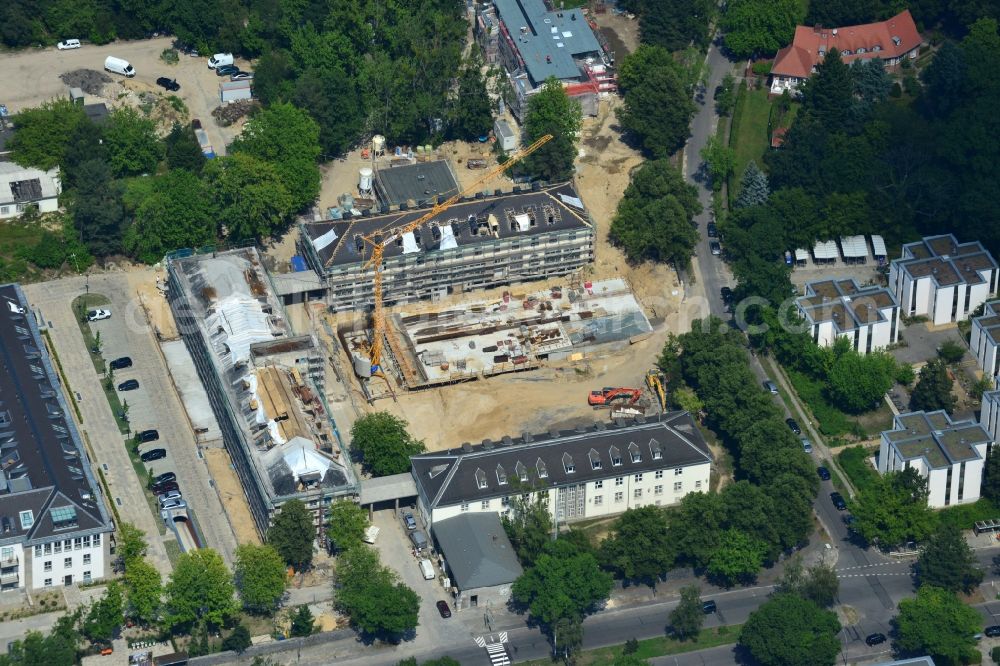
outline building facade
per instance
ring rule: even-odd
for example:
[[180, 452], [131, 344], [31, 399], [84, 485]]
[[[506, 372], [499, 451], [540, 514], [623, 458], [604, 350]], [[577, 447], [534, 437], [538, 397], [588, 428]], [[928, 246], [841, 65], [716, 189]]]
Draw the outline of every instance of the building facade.
[[0, 590], [34, 590], [97, 581], [110, 575], [113, 525], [76, 426], [73, 421], [61, 385], [26, 298], [19, 285], [9, 284], [0, 287], [0, 415]]
[[970, 337], [970, 347], [977, 361], [978, 366], [986, 376], [995, 377], [1000, 373], [1000, 354], [998, 350], [1000, 346], [1000, 299], [984, 303], [984, 314], [973, 319]]
[[[594, 260], [594, 228], [571, 183], [478, 196], [455, 204], [416, 231], [398, 238], [384, 249], [383, 276], [383, 300], [386, 305], [402, 304], [457, 293], [570, 274]], [[333, 311], [363, 310], [374, 302], [374, 268], [365, 264], [371, 252], [362, 237], [415, 221], [428, 210], [403, 208], [398, 212], [301, 225], [300, 250], [311, 267], [326, 280], [329, 305]]]
[[914, 467], [928, 482], [929, 492], [928, 505], [935, 508], [972, 503], [979, 499], [986, 458], [990, 453], [995, 440], [982, 424], [971, 421], [955, 421], [945, 411], [915, 412], [895, 416], [893, 429], [882, 432], [877, 469], [882, 474]]
[[594, 427], [532, 435], [527, 433], [518, 438], [505, 437], [495, 443], [488, 439], [479, 445], [464, 444], [461, 448], [412, 457], [412, 471], [418, 489], [418, 511], [427, 526], [470, 512], [508, 512], [512, 498], [527, 494], [543, 495], [556, 524], [618, 514], [630, 509], [648, 505], [670, 506], [690, 492], [708, 492], [712, 459], [707, 446], [689, 412], [671, 412], [656, 420], [640, 419], [609, 424], [597, 423]]
[[880, 287], [860, 287], [854, 279], [842, 280], [827, 280], [807, 283], [804, 296], [797, 298], [796, 302], [800, 315], [808, 322], [813, 341], [820, 346], [832, 346], [837, 338], [846, 338], [854, 350], [864, 354], [898, 343], [900, 330], [900, 309], [890, 290]]
[[792, 43], [777, 52], [771, 70], [771, 93], [779, 95], [788, 90], [794, 92], [816, 71], [816, 67], [832, 49], [837, 49], [843, 61], [852, 63], [879, 58], [886, 67], [895, 67], [904, 59], [913, 59], [917, 57], [922, 38], [908, 9], [882, 22], [836, 28], [825, 28], [821, 26], [797, 26]]
[[29, 167], [22, 167], [16, 163], [0, 161], [0, 219], [18, 217], [30, 206], [34, 206], [42, 213], [54, 212], [58, 210], [58, 197], [61, 192], [61, 182], [59, 178], [59, 170], [55, 168], [47, 171]]
[[926, 316], [935, 326], [965, 320], [997, 290], [998, 266], [991, 254], [978, 242], [960, 243], [951, 234], [924, 238], [920, 241], [904, 245], [901, 258], [890, 262], [889, 286], [906, 316]]

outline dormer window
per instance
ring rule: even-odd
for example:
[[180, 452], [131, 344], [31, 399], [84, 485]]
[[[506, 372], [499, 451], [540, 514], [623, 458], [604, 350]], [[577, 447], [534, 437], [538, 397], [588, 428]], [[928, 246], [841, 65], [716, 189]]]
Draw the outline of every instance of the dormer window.
[[592, 448], [589, 453], [588, 456], [593, 470], [598, 470], [602, 468], [602, 462], [598, 453], [595, 449]]
[[515, 466], [515, 472], [517, 476], [521, 482], [528, 482], [528, 473], [526, 467], [522, 462], [518, 461]]
[[662, 448], [656, 439], [650, 439], [649, 445], [653, 461], [662, 459]]
[[503, 466], [498, 464], [496, 470], [497, 479], [499, 485], [507, 485], [507, 476]]
[[569, 474], [575, 473], [575, 465], [572, 458], [569, 453], [564, 453], [562, 457], [562, 462], [566, 473]]
[[621, 453], [618, 447], [612, 446], [609, 451], [611, 460], [613, 467], [617, 467], [622, 465]]
[[539, 478], [547, 478], [548, 476], [547, 468], [544, 462], [539, 457], [536, 462], [536, 468]]
[[851, 50], [847, 49], [845, 49], [842, 53], [842, 55], [847, 56], [851, 55], [852, 54]]
[[22, 529], [23, 530], [27, 530], [31, 528], [34, 522], [33, 513], [31, 510], [19, 511], [19, 517]]
[[487, 489], [488, 485], [485, 472], [481, 469], [477, 468], [475, 474], [477, 485], [479, 489]]
[[628, 449], [630, 457], [632, 463], [638, 463], [642, 461], [642, 457], [638, 446], [633, 441], [629, 445]]

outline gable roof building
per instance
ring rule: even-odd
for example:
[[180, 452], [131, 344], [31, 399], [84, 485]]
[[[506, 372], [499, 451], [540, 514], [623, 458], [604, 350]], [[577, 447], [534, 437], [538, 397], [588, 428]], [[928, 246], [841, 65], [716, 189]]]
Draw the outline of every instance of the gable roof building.
[[506, 436], [499, 441], [485, 440], [479, 445], [463, 444], [460, 448], [412, 457], [412, 470], [418, 491], [418, 507], [428, 525], [469, 511], [505, 512], [511, 496], [533, 491], [547, 494], [554, 520], [562, 522], [618, 513], [641, 506], [674, 504], [689, 492], [707, 491], [712, 459], [708, 448], [689, 412], [679, 411], [666, 414], [655, 420], [637, 419], [533, 435], [526, 433], [517, 438]]
[[850, 340], [854, 350], [864, 354], [898, 342], [900, 325], [900, 309], [895, 298], [888, 289], [876, 286], [862, 287], [853, 279], [814, 281], [806, 284], [805, 295], [795, 299], [800, 314], [810, 325], [811, 334], [815, 343], [824, 346], [831, 346], [839, 336]]
[[815, 72], [817, 66], [832, 49], [837, 49], [844, 61], [848, 63], [879, 58], [888, 66], [894, 66], [904, 58], [916, 58], [922, 39], [909, 10], [904, 10], [895, 16], [880, 22], [837, 28], [825, 28], [821, 26], [797, 26], [792, 43], [777, 52], [771, 70], [771, 93], [780, 94], [787, 89], [794, 90]]

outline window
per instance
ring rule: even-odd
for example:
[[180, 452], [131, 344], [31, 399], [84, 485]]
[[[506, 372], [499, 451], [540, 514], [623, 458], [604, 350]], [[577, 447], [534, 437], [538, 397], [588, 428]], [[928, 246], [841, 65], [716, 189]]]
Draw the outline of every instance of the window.
[[66, 551], [68, 551], [72, 550], [72, 541], [71, 539], [67, 539], [63, 541], [63, 546]]
[[42, 546], [39, 545], [34, 547], [34, 557], [39, 559], [42, 555], [42, 551], [43, 552]]
[[52, 580], [51, 578], [48, 578], [44, 579], [44, 585], [45, 587], [49, 587], [52, 586]]
[[547, 467], [544, 462], [539, 457], [536, 461], [536, 469], [538, 473], [539, 478], [548, 478]]
[[616, 492], [615, 495], [615, 502], [620, 504], [623, 500], [623, 492]]
[[528, 482], [528, 475], [527, 470], [525, 465], [519, 461], [515, 464], [515, 471], [521, 482]]
[[82, 548], [82, 537], [78, 537], [74, 539], [74, 549], [78, 550]]
[[19, 516], [20, 522], [23, 530], [27, 530], [32, 527], [34, 521], [33, 514], [31, 510], [20, 511]]
[[594, 505], [597, 506], [601, 506], [603, 503], [603, 497], [602, 495], [598, 495], [594, 497]]
[[88, 570], [83, 573], [83, 580], [86, 584], [87, 583], [91, 582], [92, 578], [92, 576], [91, 571]]
[[62, 552], [62, 543], [63, 542], [59, 541], [53, 544], [53, 551], [56, 555]]
[[68, 557], [64, 558], [64, 568], [71, 568], [72, 566], [72, 557]]
[[676, 468], [674, 471], [675, 476], [680, 475], [683, 473], [683, 468]]
[[642, 496], [642, 488], [638, 488], [634, 490], [634, 498], [641, 498]]
[[91, 564], [91, 555], [89, 554], [84, 554], [83, 557], [83, 565], [87, 565]]
[[609, 451], [611, 460], [614, 467], [621, 466], [622, 462], [620, 450], [616, 447], [612, 446]]
[[591, 449], [588, 455], [591, 465], [593, 470], [597, 470], [602, 469], [602, 462], [599, 455], [595, 449]]
[[663, 476], [663, 470], [657, 470], [654, 475], [655, 479], [661, 479]]
[[674, 492], [678, 492], [682, 490], [682, 482], [675, 482], [674, 485]]
[[481, 509], [484, 510], [488, 510], [490, 507], [490, 500], [483, 500], [481, 503]]
[[481, 489], [487, 489], [488, 485], [485, 472], [481, 469], [477, 468], [475, 472], [475, 476], [478, 488]]
[[99, 546], [101, 542], [101, 535], [99, 534], [95, 534], [92, 538], [92, 545], [95, 547]]
[[654, 488], [654, 493], [655, 495], [659, 495], [663, 494], [663, 485], [656, 485]]
[[47, 556], [52, 554], [52, 543], [48, 543], [44, 544], [44, 554]]
[[43, 565], [43, 571], [46, 572], [51, 572], [52, 570], [52, 563], [50, 559], [49, 561], [45, 561]]
[[656, 439], [650, 439], [649, 445], [652, 457], [654, 460], [658, 460], [662, 458], [662, 449], [660, 445]]
[[633, 442], [629, 444], [628, 449], [631, 461], [634, 463], [638, 463], [642, 461], [642, 457], [638, 446]]
[[507, 485], [507, 476], [503, 466], [498, 464], [496, 469], [496, 473], [499, 485]]
[[696, 489], [700, 489], [702, 486], [702, 482], [701, 480], [697, 480], [695, 483], [695, 487]]
[[641, 483], [643, 479], [643, 473], [639, 473], [634, 475], [634, 482], [637, 483]]
[[624, 483], [624, 477], [618, 477], [615, 479], [615, 483], [616, 487], [618, 486], [622, 486]]
[[564, 469], [567, 474], [571, 474], [575, 473], [575, 465], [572, 458], [569, 453], [564, 453], [562, 457], [562, 462]]
[[89, 535], [83, 537], [83, 544], [84, 548], [89, 548], [91, 545], [91, 538]]
[[10, 209], [9, 206], [3, 206], [1, 207], [0, 208], [0, 215], [5, 215], [9, 214]]
[[599, 481], [595, 481], [595, 489], [602, 489], [603, 487], [603, 480], [597, 480]]
[[463, 513], [469, 511], [470, 506], [469, 503], [462, 503], [460, 509]]

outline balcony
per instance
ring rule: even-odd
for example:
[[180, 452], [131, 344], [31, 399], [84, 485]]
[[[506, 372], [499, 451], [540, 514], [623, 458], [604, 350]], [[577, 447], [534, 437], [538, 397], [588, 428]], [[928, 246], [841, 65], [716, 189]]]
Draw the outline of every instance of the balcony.
[[15, 567], [19, 564], [19, 558], [15, 555], [9, 555], [11, 556], [0, 557], [0, 568]]
[[19, 582], [19, 575], [18, 570], [19, 569], [15, 568], [11, 570], [6, 569], [0, 570], [0, 584], [6, 584]]

